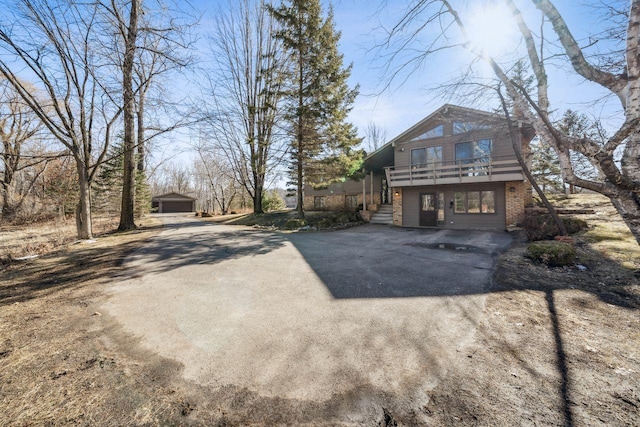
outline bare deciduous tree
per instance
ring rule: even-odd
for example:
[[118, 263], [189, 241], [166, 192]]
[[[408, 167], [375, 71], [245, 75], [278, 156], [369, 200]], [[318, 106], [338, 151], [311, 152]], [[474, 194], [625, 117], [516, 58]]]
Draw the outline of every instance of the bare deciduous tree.
[[[173, 10], [174, 16], [167, 13], [166, 5], [158, 3], [156, 7], [140, 0], [111, 0], [101, 3], [101, 10], [106, 13], [106, 25], [118, 29], [109, 46], [111, 52], [105, 52], [111, 59], [112, 64], [120, 71], [122, 77], [119, 83], [121, 87], [124, 128], [123, 140], [124, 156], [124, 173], [119, 230], [135, 229], [134, 214], [136, 202], [135, 185], [137, 176], [144, 173], [148, 142], [155, 137], [185, 125], [188, 114], [176, 114], [180, 119], [172, 121], [170, 125], [152, 127], [146, 124], [148, 99], [152, 87], [158, 83], [159, 76], [175, 69], [185, 67], [192, 61], [188, 54], [191, 42], [187, 31], [193, 24], [189, 19], [182, 21], [178, 18], [188, 16], [177, 8]], [[170, 104], [167, 97], [163, 96], [156, 106], [164, 107]]]
[[211, 37], [211, 47], [215, 63], [214, 69], [216, 76], [211, 82], [210, 93], [212, 110], [209, 114], [210, 129], [208, 133], [211, 141], [221, 149], [233, 166], [235, 178], [253, 198], [254, 213], [262, 213], [262, 198], [268, 177], [280, 164], [285, 153], [280, 139], [276, 133], [279, 114], [278, 110], [283, 62], [281, 43], [274, 37], [276, 24], [265, 8], [265, 0], [243, 0], [239, 2], [227, 2], [227, 8], [217, 15], [215, 30]]
[[368, 153], [371, 153], [375, 151], [379, 148], [386, 142], [387, 134], [386, 130], [371, 120], [367, 125], [365, 133], [365, 139], [367, 146], [366, 148]]
[[[15, 189], [15, 177], [21, 172], [47, 160], [43, 158], [26, 156], [25, 149], [27, 144], [37, 133], [41, 127], [41, 123], [28, 107], [6, 82], [2, 82], [0, 89], [0, 139], [2, 143], [1, 149], [2, 163], [1, 167], [0, 186], [2, 193], [2, 220], [9, 220], [14, 216], [22, 201], [26, 192], [22, 192], [22, 196], [17, 199]], [[33, 186], [37, 179], [37, 175], [33, 175], [28, 185], [29, 188]]]
[[[105, 116], [97, 113], [109, 111], [101, 104], [104, 95], [97, 81], [99, 69], [92, 44], [97, 15], [94, 5], [74, 2], [59, 2], [53, 3], [42, 0], [20, 0], [14, 9], [5, 8], [4, 13], [13, 14], [0, 25], [0, 48], [4, 53], [0, 59], [0, 72], [24, 102], [36, 115], [49, 132], [68, 149], [75, 162], [76, 171], [78, 176], [79, 200], [76, 212], [77, 234], [80, 239], [92, 238], [91, 213], [91, 183], [108, 147], [109, 128], [120, 113], [117, 109], [106, 123], [100, 119]], [[27, 85], [17, 72], [26, 73], [33, 84]], [[99, 142], [96, 137], [102, 130], [107, 136]], [[7, 22], [21, 23], [8, 26]]]
[[216, 211], [216, 205], [222, 215], [226, 215], [229, 211], [231, 205], [238, 194], [242, 191], [234, 176], [233, 168], [224, 157], [218, 156], [202, 147], [198, 147], [198, 157], [194, 163], [194, 170], [196, 182], [201, 184], [201, 196], [202, 200], [210, 201], [211, 207], [208, 202], [205, 210], [211, 208]]

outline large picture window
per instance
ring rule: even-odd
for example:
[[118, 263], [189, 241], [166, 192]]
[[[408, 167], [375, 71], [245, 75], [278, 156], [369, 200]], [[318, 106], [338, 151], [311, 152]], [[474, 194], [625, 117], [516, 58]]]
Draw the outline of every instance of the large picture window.
[[495, 191], [469, 191], [467, 192], [454, 192], [454, 213], [483, 214], [491, 214], [495, 213]]
[[411, 150], [411, 165], [413, 169], [418, 168], [433, 167], [434, 165], [437, 167], [442, 165], [442, 159], [443, 161], [442, 152], [442, 146], [435, 146], [433, 147], [429, 147], [414, 149]]
[[490, 159], [492, 150], [492, 139], [482, 139], [477, 141], [462, 142], [455, 145], [455, 151], [456, 161], [463, 164], [468, 163], [472, 163], [478, 161], [487, 161]]

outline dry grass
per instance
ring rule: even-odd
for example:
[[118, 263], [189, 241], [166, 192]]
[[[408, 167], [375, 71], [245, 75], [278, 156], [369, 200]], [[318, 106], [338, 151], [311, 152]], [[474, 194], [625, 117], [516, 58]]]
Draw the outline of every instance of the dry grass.
[[580, 233], [580, 238], [595, 252], [629, 269], [640, 269], [640, 246], [618, 213], [607, 198], [598, 194], [577, 194], [566, 197], [558, 197], [553, 200], [554, 206], [570, 208], [587, 208], [595, 210], [593, 214], [579, 215], [575, 216], [588, 222], [589, 227], [587, 231]]
[[[6, 226], [0, 227], [0, 260], [9, 260], [31, 255], [41, 255], [52, 251], [77, 240], [75, 220], [65, 220], [57, 219], [43, 222], [20, 226]], [[93, 222], [93, 232], [96, 237], [114, 230], [118, 225], [118, 217], [94, 217]]]
[[640, 426], [640, 358], [638, 352], [640, 337], [640, 274], [640, 247], [607, 198], [592, 194], [579, 194], [553, 200], [555, 206], [594, 209], [593, 214], [575, 216], [587, 221], [589, 229], [574, 236], [579, 266], [549, 267], [525, 258], [527, 243], [518, 244], [500, 257], [492, 288], [486, 300], [485, 314], [479, 325], [475, 341], [451, 362], [450, 374], [430, 395], [431, 399], [425, 410], [430, 416], [431, 425], [513, 425]]

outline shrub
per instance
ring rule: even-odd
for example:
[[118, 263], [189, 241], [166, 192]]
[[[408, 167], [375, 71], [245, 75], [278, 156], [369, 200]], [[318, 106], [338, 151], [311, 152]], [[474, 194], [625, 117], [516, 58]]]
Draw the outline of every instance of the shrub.
[[290, 230], [299, 228], [307, 225], [307, 221], [304, 219], [289, 219], [285, 224], [285, 229], [289, 229]]
[[574, 263], [576, 254], [575, 249], [572, 245], [558, 241], [540, 241], [532, 243], [527, 247], [526, 256], [529, 258], [541, 263], [551, 266], [562, 266], [569, 265]]
[[[525, 223], [525, 228], [529, 241], [535, 241], [552, 239], [556, 236], [561, 235], [551, 215], [545, 214], [527, 216]], [[587, 223], [583, 220], [575, 218], [560, 218], [569, 234], [573, 234], [578, 232], [587, 228]]]
[[278, 192], [274, 190], [270, 190], [263, 193], [262, 203], [262, 207], [264, 212], [269, 212], [281, 210], [286, 209], [286, 205], [284, 200]]

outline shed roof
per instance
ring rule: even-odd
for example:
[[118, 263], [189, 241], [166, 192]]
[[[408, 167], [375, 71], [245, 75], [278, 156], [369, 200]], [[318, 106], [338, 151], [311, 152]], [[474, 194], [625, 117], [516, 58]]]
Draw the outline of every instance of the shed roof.
[[172, 192], [152, 197], [152, 201], [168, 200], [175, 201], [177, 200], [192, 201], [197, 199], [189, 196], [188, 196], [175, 192]]

